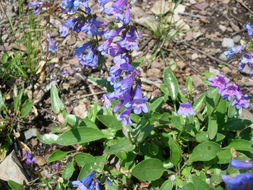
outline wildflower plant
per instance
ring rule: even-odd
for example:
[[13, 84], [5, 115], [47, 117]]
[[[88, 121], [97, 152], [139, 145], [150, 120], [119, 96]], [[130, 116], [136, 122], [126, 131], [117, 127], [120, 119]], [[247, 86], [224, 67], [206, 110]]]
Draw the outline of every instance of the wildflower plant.
[[[62, 172], [62, 177], [66, 185], [80, 190], [87, 189], [136, 189], [140, 188], [142, 181], [147, 181], [148, 189], [158, 189], [165, 190], [182, 189], [186, 190], [199, 189], [203, 190], [216, 189], [225, 189], [225, 185], [222, 181], [221, 175], [226, 173], [231, 174], [236, 171], [230, 171], [228, 166], [231, 160], [238, 158], [246, 161], [252, 152], [251, 143], [252, 137], [250, 125], [252, 121], [240, 118], [240, 112], [250, 105], [249, 98], [240, 88], [224, 75], [212, 76], [204, 82], [209, 85], [207, 90], [201, 94], [196, 94], [191, 84], [187, 88], [190, 94], [183, 92], [179, 87], [177, 79], [172, 71], [167, 67], [163, 72], [163, 82], [160, 86], [161, 96], [151, 99], [144, 96], [141, 87], [141, 71], [135, 66], [131, 53], [138, 50], [138, 40], [142, 37], [136, 25], [131, 22], [131, 7], [135, 4], [129, 0], [97, 0], [101, 15], [109, 17], [113, 22], [102, 19], [93, 13], [88, 0], [62, 0], [55, 6], [71, 17], [66, 20], [61, 20], [62, 25], [59, 29], [60, 36], [65, 37], [73, 32], [78, 33], [84, 32], [88, 35], [87, 40], [82, 46], [74, 48], [73, 53], [79, 61], [81, 67], [102, 67], [104, 58], [109, 58], [113, 61], [108, 71], [107, 81], [113, 90], [103, 95], [103, 105], [94, 103], [85, 117], [81, 118], [67, 112], [58, 92], [56, 85], [51, 85], [50, 93], [52, 110], [55, 114], [62, 114], [64, 118], [64, 123], [52, 129], [51, 133], [38, 135], [41, 142], [48, 144], [57, 144], [68, 147], [68, 149], [56, 150], [48, 157], [48, 162], [55, 162], [61, 160], [66, 161], [67, 165]], [[48, 51], [57, 52], [57, 47], [49, 33], [48, 37]], [[47, 1], [39, 1], [43, 3], [31, 3], [42, 12], [45, 5], [51, 4]], [[230, 51], [239, 51], [237, 48]]]

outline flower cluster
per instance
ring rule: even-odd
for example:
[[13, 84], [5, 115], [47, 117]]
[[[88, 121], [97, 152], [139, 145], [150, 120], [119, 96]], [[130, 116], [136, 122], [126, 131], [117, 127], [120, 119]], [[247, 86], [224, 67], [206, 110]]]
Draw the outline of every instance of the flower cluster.
[[[248, 172], [250, 173], [242, 173], [236, 176], [232, 177], [226, 175], [222, 175], [222, 178], [223, 180], [226, 184], [227, 190], [239, 190], [237, 189], [244, 190], [248, 190], [253, 189], [253, 172]], [[230, 166], [233, 168], [241, 170], [249, 169], [253, 168], [253, 163], [249, 162], [242, 161], [238, 160], [233, 160], [230, 162]]]
[[[242, 56], [241, 63], [238, 67], [238, 70], [241, 71], [245, 68], [246, 65], [248, 65], [251, 71], [250, 72], [250, 76], [253, 76], [253, 56], [252, 45], [252, 41], [251, 41], [246, 45], [244, 44], [230, 48], [226, 51], [224, 53], [228, 59], [232, 58], [234, 55], [239, 53], [246, 49], [246, 50], [250, 50]], [[247, 29], [249, 37], [252, 39], [253, 39], [253, 29], [250, 24], [247, 24], [243, 26], [246, 30]]]
[[25, 152], [24, 157], [24, 161], [25, 159], [26, 164], [31, 164], [35, 162], [36, 160], [37, 159], [33, 157], [32, 153], [28, 152]]
[[232, 101], [232, 106], [234, 106], [238, 109], [244, 108], [248, 108], [249, 107], [249, 103], [248, 96], [241, 91], [238, 85], [231, 83], [229, 83], [229, 79], [224, 76], [220, 74], [221, 75], [219, 75], [215, 77], [211, 77], [208, 79], [211, 83], [212, 81], [211, 87], [217, 88], [219, 93], [222, 97], [223, 99], [227, 99], [228, 101]]
[[[105, 105], [110, 105], [111, 101], [117, 100], [119, 103], [113, 108], [114, 112], [121, 112], [117, 118], [122, 121], [123, 126], [127, 124], [132, 125], [130, 115], [133, 111], [135, 114], [146, 113], [148, 109], [146, 104], [147, 98], [142, 96], [141, 84], [138, 78], [140, 71], [135, 68], [131, 63], [131, 52], [138, 50], [138, 38], [142, 37], [140, 33], [135, 26], [131, 23], [130, 12], [131, 5], [129, 0], [98, 0], [100, 11], [108, 16], [114, 16], [117, 21], [116, 23], [99, 21], [96, 16], [92, 14], [87, 0], [63, 0], [60, 5], [64, 12], [71, 14], [84, 9], [83, 14], [65, 21], [61, 21], [62, 25], [59, 30], [61, 37], [65, 37], [72, 31], [77, 33], [82, 32], [88, 33], [89, 41], [84, 44], [80, 47], [74, 50], [74, 54], [78, 59], [81, 66], [97, 67], [101, 56], [111, 56], [113, 64], [109, 71], [109, 76], [107, 79], [115, 90], [112, 93], [103, 95], [104, 99]], [[56, 52], [56, 46], [48, 33], [48, 50], [52, 52]], [[42, 6], [41, 1], [31, 3], [31, 6]], [[64, 70], [63, 74], [68, 74], [68, 72]]]
[[72, 185], [77, 187], [78, 190], [100, 190], [100, 186], [97, 180], [93, 179], [94, 175], [95, 177], [96, 171], [92, 171], [91, 173], [82, 180], [77, 180], [72, 182]]

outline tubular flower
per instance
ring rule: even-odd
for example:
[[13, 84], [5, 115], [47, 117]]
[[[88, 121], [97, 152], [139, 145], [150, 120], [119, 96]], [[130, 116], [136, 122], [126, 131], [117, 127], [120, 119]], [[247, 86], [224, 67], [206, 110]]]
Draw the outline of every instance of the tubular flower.
[[193, 110], [191, 103], [189, 102], [185, 102], [187, 103], [180, 103], [180, 105], [177, 113], [178, 115], [182, 115], [186, 117], [192, 115], [194, 115], [195, 114], [194, 109]]
[[56, 45], [53, 40], [52, 40], [50, 35], [48, 34], [47, 33], [48, 47], [48, 51], [52, 52], [56, 52], [57, 48]]

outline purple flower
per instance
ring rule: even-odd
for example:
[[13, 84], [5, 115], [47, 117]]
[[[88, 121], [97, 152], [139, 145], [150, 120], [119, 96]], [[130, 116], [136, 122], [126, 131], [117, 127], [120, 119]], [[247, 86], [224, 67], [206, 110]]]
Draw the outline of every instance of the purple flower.
[[119, 34], [122, 30], [122, 29], [126, 28], [123, 26], [122, 27], [108, 31], [109, 32], [104, 33], [104, 37], [108, 40], [113, 40], [116, 36], [120, 35]]
[[48, 34], [47, 33], [48, 47], [48, 51], [55, 52], [57, 50], [56, 45], [53, 40], [52, 40], [50, 35]]
[[230, 48], [226, 51], [224, 53], [228, 59], [232, 58], [234, 54], [240, 53], [241, 51], [245, 49], [246, 45], [239, 45], [241, 46], [237, 46]]
[[224, 99], [225, 97], [228, 101], [232, 101], [230, 100], [234, 97], [237, 99], [241, 99], [242, 95], [242, 93], [239, 88], [238, 85], [234, 84], [228, 84], [225, 89], [221, 92], [221, 95]]
[[230, 166], [237, 169], [246, 169], [253, 168], [253, 163], [243, 161], [237, 160], [233, 160], [230, 162]]
[[121, 47], [122, 47], [128, 50], [138, 50], [138, 46], [137, 37], [135, 33], [136, 33], [136, 28], [134, 27], [132, 27], [129, 32], [123, 35], [122, 38], [123, 39], [120, 43]]
[[226, 86], [226, 85], [229, 81], [229, 79], [220, 74], [216, 77], [211, 77], [208, 79], [211, 83], [212, 81], [211, 87], [215, 87], [215, 88], [217, 87], [220, 93]]
[[127, 6], [124, 16], [122, 19], [122, 22], [126, 25], [128, 25], [130, 22], [130, 13], [131, 15], [130, 9], [130, 5], [128, 2]]
[[104, 11], [105, 9], [105, 5], [113, 0], [98, 0], [100, 11]]
[[72, 182], [72, 185], [75, 186], [80, 190], [87, 190], [92, 189], [89, 187], [91, 187], [93, 180], [94, 182], [93, 178], [96, 173], [96, 171], [92, 171], [91, 173], [82, 180], [77, 180]]
[[35, 162], [36, 161], [35, 157], [34, 159], [32, 153], [28, 152], [27, 151], [24, 155], [24, 157], [26, 164], [31, 164]]
[[82, 55], [83, 54], [85, 50], [89, 48], [91, 44], [91, 42], [88, 42], [84, 44], [80, 47], [75, 49], [74, 50], [74, 54], [78, 56]]
[[131, 125], [133, 124], [130, 118], [131, 110], [127, 109], [126, 109], [121, 113], [117, 116], [118, 121], [119, 120], [122, 121], [122, 125], [125, 126], [128, 124]]
[[233, 177], [230, 177], [226, 175], [222, 175], [222, 179], [226, 184], [226, 186], [227, 190], [249, 190], [253, 189], [253, 173], [243, 173]]
[[82, 56], [81, 55], [77, 57], [79, 60], [81, 65], [85, 66], [96, 67], [98, 64], [98, 55], [95, 49], [93, 48], [88, 48], [87, 50], [87, 54]]
[[104, 22], [97, 21], [95, 17], [92, 17], [87, 24], [84, 25], [81, 29], [82, 32], [85, 32], [90, 35], [101, 35], [105, 32], [99, 30], [99, 28], [106, 26], [107, 24], [108, 23]]
[[32, 7], [36, 7], [35, 12], [34, 10], [34, 14], [37, 14], [41, 11], [44, 1], [36, 1], [34, 2], [29, 2], [28, 6]]
[[70, 29], [71, 30], [75, 30], [76, 28], [76, 32], [78, 32], [82, 29], [80, 27], [79, 30], [75, 27], [78, 25], [78, 21], [80, 21], [80, 19], [78, 18], [74, 18], [72, 19], [68, 19], [66, 22], [62, 21], [62, 25], [59, 30], [59, 31], [61, 35], [61, 37], [64, 37], [68, 35]]
[[116, 64], [110, 68], [110, 74], [115, 76], [119, 76], [120, 75], [122, 71], [133, 71], [135, 68], [130, 64], [129, 63], [129, 59], [126, 54], [121, 54], [119, 55], [115, 57], [114, 56], [113, 62]]
[[246, 24], [243, 26], [246, 30], [247, 28], [248, 34], [250, 37], [251, 38], [253, 38], [253, 29], [249, 23], [247, 24]]
[[248, 52], [249, 53], [243, 55], [241, 62], [242, 63], [238, 66], [238, 70], [240, 71], [244, 69], [244, 68], [248, 63], [248, 67], [249, 66], [251, 70], [250, 75], [253, 76], [253, 51], [252, 51]]
[[147, 97], [143, 97], [142, 94], [141, 87], [140, 83], [137, 83], [134, 96], [132, 103], [132, 107], [134, 111], [135, 114], [139, 114], [143, 111], [145, 113], [149, 112], [148, 111], [148, 109], [146, 103], [148, 99]]
[[190, 115], [194, 115], [195, 113], [190, 102], [185, 102], [187, 103], [180, 103], [180, 106], [177, 113], [178, 115], [182, 115], [186, 117]]
[[232, 102], [232, 106], [236, 106], [237, 109], [245, 108], [245, 109], [249, 107], [249, 103], [248, 96], [246, 95], [242, 95], [240, 99], [237, 99], [237, 98]]
[[127, 91], [130, 90], [134, 82], [135, 77], [137, 73], [135, 72], [132, 73], [128, 76], [126, 77], [122, 80], [116, 83], [115, 83], [114, 87], [115, 89], [115, 93], [117, 96], [121, 96], [123, 94]]
[[61, 6], [64, 7], [65, 12], [73, 13], [77, 11], [81, 5], [83, 8], [84, 6], [86, 13], [90, 14], [88, 13], [90, 13], [90, 9], [88, 5], [88, 0], [64, 0], [61, 2]]
[[98, 51], [100, 51], [102, 55], [112, 55], [110, 56], [114, 57], [125, 51], [126, 50], [119, 45], [119, 44], [111, 42], [113, 41], [111, 40], [106, 40], [103, 44], [98, 47]]

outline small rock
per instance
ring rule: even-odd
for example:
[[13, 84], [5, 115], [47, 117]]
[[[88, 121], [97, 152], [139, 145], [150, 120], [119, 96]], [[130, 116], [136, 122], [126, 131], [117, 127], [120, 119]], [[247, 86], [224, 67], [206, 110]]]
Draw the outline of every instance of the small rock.
[[241, 38], [241, 36], [239, 35], [237, 35], [233, 37], [234, 44], [235, 43], [236, 43], [240, 42]]
[[229, 48], [234, 46], [234, 42], [233, 39], [229, 38], [224, 38], [222, 42], [222, 46], [225, 47]]
[[75, 115], [81, 118], [84, 118], [87, 114], [87, 108], [85, 104], [79, 104], [78, 106], [74, 107], [73, 111]]
[[197, 53], [193, 53], [195, 54], [192, 54], [191, 58], [193, 59], [191, 60], [194, 60], [198, 58], [199, 57]]
[[176, 60], [176, 62], [177, 66], [181, 69], [184, 69], [187, 65], [184, 61], [180, 60]]
[[209, 70], [209, 72], [213, 73], [217, 75], [221, 74], [220, 73], [220, 71], [212, 67], [210, 67]]
[[228, 61], [228, 59], [224, 53], [222, 53], [221, 55], [220, 53], [219, 59], [223, 61]]
[[243, 72], [247, 74], [250, 74], [251, 73], [251, 69], [248, 65], [247, 63], [246, 65], [242, 71]]
[[38, 130], [36, 128], [32, 128], [24, 132], [25, 138], [27, 140], [33, 137], [36, 137], [38, 133]]
[[223, 32], [224, 32], [228, 29], [223, 25], [219, 25], [219, 29]]
[[12, 151], [4, 160], [0, 165], [0, 179], [4, 180], [5, 181], [12, 180], [16, 182], [16, 183], [23, 184], [25, 180], [26, 183], [27, 181], [27, 180], [25, 176], [22, 171], [22, 166], [17, 157], [14, 151]]
[[164, 0], [158, 0], [160, 1], [156, 1], [151, 9], [152, 12], [157, 15], [161, 15], [166, 14], [169, 10], [170, 12], [170, 6], [168, 1]]
[[161, 70], [156, 68], [152, 68], [147, 71], [147, 76], [151, 78], [157, 78], [158, 76], [158, 79], [161, 73]]
[[210, 4], [206, 2], [202, 2], [202, 3], [195, 4], [194, 6], [198, 9], [202, 10], [206, 9], [209, 5]]
[[192, 78], [193, 85], [198, 88], [199, 87], [206, 86], [206, 84], [201, 80], [201, 76], [197, 75], [193, 75]]

